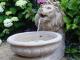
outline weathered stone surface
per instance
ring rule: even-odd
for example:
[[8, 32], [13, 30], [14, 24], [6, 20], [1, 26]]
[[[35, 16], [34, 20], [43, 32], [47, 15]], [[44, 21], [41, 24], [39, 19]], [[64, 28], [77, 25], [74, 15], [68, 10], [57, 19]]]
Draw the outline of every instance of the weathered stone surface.
[[16, 54], [21, 56], [25, 56], [26, 57], [31, 59], [29, 60], [52, 60], [50, 59], [56, 60], [60, 60], [64, 55], [64, 46], [61, 34], [56, 33], [54, 32], [44, 31], [40, 31], [38, 32], [27, 32], [16, 34], [12, 36], [10, 36], [7, 40], [7, 41], [11, 46], [12, 51]]
[[51, 31], [58, 32], [62, 34], [64, 34], [63, 30], [63, 26], [64, 24], [62, 12], [60, 11], [59, 7], [54, 5], [55, 4], [45, 4], [41, 5], [41, 6], [38, 11], [35, 17], [35, 22], [36, 26], [40, 29], [37, 30], [42, 31]]
[[[30, 58], [26, 59], [28, 58], [18, 56], [14, 55], [14, 54], [11, 50], [8, 44], [4, 43], [6, 44], [2, 44], [2, 46], [0, 46], [0, 60], [34, 60], [32, 59], [28, 59]], [[65, 58], [61, 59], [64, 60], [68, 60]]]

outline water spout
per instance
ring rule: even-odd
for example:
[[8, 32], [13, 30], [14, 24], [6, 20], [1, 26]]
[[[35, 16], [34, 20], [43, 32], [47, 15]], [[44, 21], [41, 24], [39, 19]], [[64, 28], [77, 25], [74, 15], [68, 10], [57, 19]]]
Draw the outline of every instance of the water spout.
[[37, 33], [40, 29], [40, 20], [39, 18], [38, 24]]

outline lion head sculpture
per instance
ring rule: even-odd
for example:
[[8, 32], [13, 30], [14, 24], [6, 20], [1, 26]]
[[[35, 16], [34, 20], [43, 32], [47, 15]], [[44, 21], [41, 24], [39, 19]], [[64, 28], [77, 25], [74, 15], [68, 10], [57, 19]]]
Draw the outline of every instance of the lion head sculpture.
[[63, 17], [59, 8], [53, 4], [45, 4], [41, 5], [41, 6], [38, 11], [35, 17], [35, 23], [37, 27], [39, 23], [40, 20], [39, 30], [42, 31], [48, 31], [61, 32], [59, 33], [63, 32], [63, 28], [62, 28], [64, 24], [63, 19]]

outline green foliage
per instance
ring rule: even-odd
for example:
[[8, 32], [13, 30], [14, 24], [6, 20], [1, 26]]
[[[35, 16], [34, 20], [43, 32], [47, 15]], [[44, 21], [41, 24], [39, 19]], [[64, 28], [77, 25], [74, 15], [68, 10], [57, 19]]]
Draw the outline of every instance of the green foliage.
[[[70, 53], [71, 55], [74, 55], [77, 56], [75, 53], [77, 53], [77, 52], [80, 53], [79, 51], [80, 51], [80, 48], [78, 46], [80, 46], [79, 43], [80, 43], [80, 0], [61, 0], [60, 2], [61, 2], [61, 7], [65, 14], [65, 16], [64, 16], [65, 27], [64, 28], [65, 28], [66, 37], [68, 37], [66, 38], [67, 41], [65, 42], [68, 43], [68, 46], [69, 48], [66, 49], [66, 54], [67, 52]], [[75, 47], [76, 44], [78, 48], [79, 48], [78, 51], [77, 48]], [[73, 44], [72, 46], [71, 44]], [[74, 45], [74, 46], [73, 46]], [[74, 48], [73, 47], [74, 47]]]
[[[20, 3], [20, 0], [0, 0], [0, 39], [4, 39], [3, 40], [5, 39], [10, 35], [14, 33], [16, 33], [16, 31], [17, 31], [24, 28], [24, 27], [28, 28], [26, 27], [27, 25], [27, 20], [29, 20], [33, 21], [35, 15], [37, 10], [38, 9], [33, 7], [35, 3], [35, 0], [33, 4], [32, 0], [31, 1], [27, 0], [22, 0]], [[6, 27], [4, 22], [7, 18], [8, 19], [12, 20], [10, 19], [14, 17], [17, 17], [15, 18], [14, 19], [14, 21], [13, 21], [9, 23], [13, 25], [10, 26], [8, 26]], [[16, 21], [15, 21], [16, 18], [18, 20]], [[7, 20], [6, 22], [8, 22]], [[24, 1], [25, 1], [25, 2], [24, 3]], [[16, 3], [17, 3], [17, 4], [16, 5]], [[35, 4], [35, 6], [36, 6], [36, 5]]]
[[80, 9], [79, 6], [80, 8], [80, 0], [61, 0], [61, 4], [62, 8], [66, 15], [64, 18], [64, 20], [66, 24], [66, 30], [70, 30], [69, 29], [73, 30], [77, 28], [78, 30], [79, 28], [80, 23], [79, 25], [80, 22], [79, 17], [80, 19], [80, 11], [79, 13]]
[[[80, 31], [80, 0], [61, 0], [61, 7], [63, 10], [65, 14], [64, 18], [65, 26], [65, 31], [73, 30]], [[78, 34], [77, 31], [76, 34]]]

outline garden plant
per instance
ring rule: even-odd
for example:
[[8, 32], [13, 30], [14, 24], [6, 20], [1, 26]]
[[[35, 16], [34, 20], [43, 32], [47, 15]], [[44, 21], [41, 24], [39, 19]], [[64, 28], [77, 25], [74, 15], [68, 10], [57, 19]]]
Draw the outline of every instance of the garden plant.
[[6, 38], [10, 35], [11, 35], [20, 31], [21, 32], [20, 30], [24, 30], [28, 28], [32, 28], [30, 27], [33, 26], [33, 22], [37, 7], [35, 8], [33, 7], [37, 6], [35, 3], [35, 1], [25, 0], [0, 0], [0, 39], [5, 40], [6, 40]]
[[[70, 58], [71, 56], [70, 60], [73, 60], [71, 59], [78, 60], [80, 59], [80, 0], [60, 0], [60, 3], [61, 7], [65, 14], [64, 18], [65, 26], [64, 24], [64, 29], [66, 36], [66, 53]], [[74, 59], [74, 58], [75, 58], [76, 59]]]

